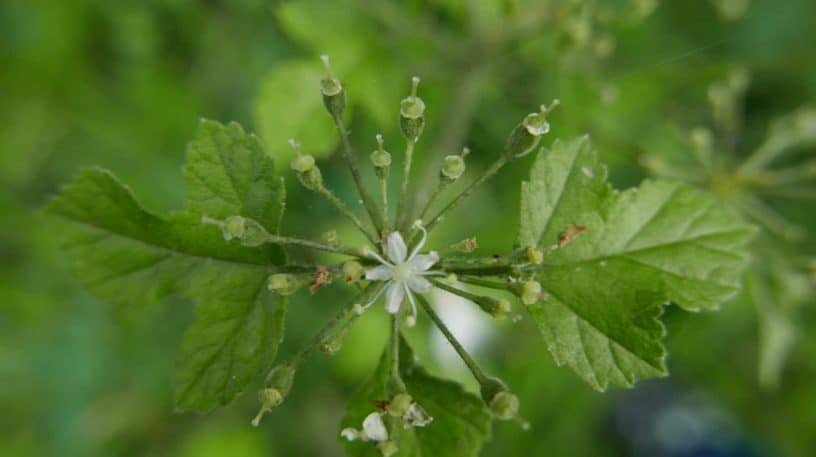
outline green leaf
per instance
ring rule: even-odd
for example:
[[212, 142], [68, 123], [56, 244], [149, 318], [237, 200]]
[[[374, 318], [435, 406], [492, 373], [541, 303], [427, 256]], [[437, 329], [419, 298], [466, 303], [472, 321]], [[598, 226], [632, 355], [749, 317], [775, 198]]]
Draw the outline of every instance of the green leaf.
[[[231, 401], [259, 371], [267, 369], [273, 361], [283, 334], [283, 319], [286, 301], [269, 293], [265, 287], [267, 277], [283, 259], [279, 252], [247, 248], [224, 241], [218, 228], [200, 223], [201, 215], [219, 216], [240, 214], [259, 219], [272, 232], [277, 230], [277, 221], [283, 209], [283, 192], [279, 181], [271, 176], [271, 159], [265, 156], [255, 141], [235, 125], [225, 127], [213, 122], [204, 122], [197, 138], [189, 149], [187, 172], [190, 189], [187, 212], [161, 217], [142, 208], [132, 195], [109, 171], [95, 168], [85, 170], [50, 203], [46, 210], [75, 224], [67, 233], [66, 250], [75, 263], [77, 273], [91, 291], [103, 298], [123, 306], [143, 306], [173, 295], [195, 300], [198, 320], [189, 330], [184, 341], [177, 381], [177, 406], [182, 409], [208, 410]], [[247, 160], [252, 167], [237, 164], [235, 160]]]
[[[467, 392], [458, 384], [431, 376], [416, 362], [412, 351], [405, 341], [401, 339], [400, 352], [400, 372], [409, 394], [435, 419], [427, 426], [408, 429], [399, 428], [397, 443], [399, 450], [395, 457], [427, 456], [446, 457], [460, 457], [477, 456], [483, 444], [489, 439], [491, 432], [491, 415], [480, 398]], [[385, 393], [385, 384], [388, 373], [389, 355], [386, 349], [377, 368], [371, 377], [351, 399], [341, 428], [351, 427], [360, 430], [364, 418], [376, 409], [372, 401], [387, 400]], [[359, 457], [365, 456], [376, 457], [381, 454], [374, 444], [356, 441], [348, 442], [342, 439], [346, 446], [347, 455]]]
[[[564, 142], [556, 141], [551, 150], [542, 150], [537, 157], [528, 181], [523, 183], [519, 240], [520, 246], [540, 246], [549, 251], [537, 276], [549, 297], [528, 307], [557, 363], [569, 365], [594, 388], [601, 390], [608, 385], [631, 386], [636, 379], [665, 375], [664, 350], [661, 340], [665, 330], [659, 320], [663, 304], [671, 301], [688, 310], [713, 309], [739, 291], [739, 279], [747, 260], [744, 246], [755, 230], [718, 206], [713, 198], [677, 182], [646, 181], [638, 188], [619, 193], [607, 185], [605, 168], [599, 162], [586, 137]], [[558, 244], [564, 230], [573, 225], [586, 227], [586, 231], [560, 249]]]

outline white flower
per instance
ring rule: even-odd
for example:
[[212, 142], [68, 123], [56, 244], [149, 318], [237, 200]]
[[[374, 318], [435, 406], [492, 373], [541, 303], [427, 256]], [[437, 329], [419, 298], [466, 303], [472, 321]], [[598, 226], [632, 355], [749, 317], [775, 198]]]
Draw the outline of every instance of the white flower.
[[359, 440], [366, 441], [383, 442], [388, 440], [388, 433], [386, 428], [382, 419], [382, 413], [377, 412], [373, 412], [364, 419], [362, 426], [362, 430], [358, 430], [351, 428], [346, 428], [341, 431], [341, 436], [349, 441]]
[[388, 261], [372, 251], [368, 252], [382, 264], [367, 270], [365, 276], [368, 281], [385, 281], [386, 285], [379, 290], [374, 298], [366, 307], [375, 302], [384, 291], [385, 295], [385, 308], [389, 314], [398, 314], [403, 299], [407, 296], [412, 308], [412, 313], [407, 322], [410, 326], [416, 321], [416, 306], [413, 293], [425, 294], [431, 290], [432, 285], [424, 276], [444, 274], [441, 272], [428, 270], [440, 260], [438, 253], [433, 251], [423, 255], [418, 255], [427, 238], [427, 231], [419, 224], [414, 225], [422, 231], [422, 238], [408, 257], [407, 248], [400, 232], [391, 232], [386, 238], [385, 252]]

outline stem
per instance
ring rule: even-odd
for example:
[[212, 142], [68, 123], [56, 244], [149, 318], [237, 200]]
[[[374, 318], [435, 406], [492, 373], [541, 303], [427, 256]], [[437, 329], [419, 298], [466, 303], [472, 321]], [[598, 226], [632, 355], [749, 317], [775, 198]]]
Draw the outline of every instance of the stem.
[[388, 231], [389, 227], [389, 213], [387, 193], [387, 180], [385, 175], [381, 176], [378, 176], [379, 183], [379, 187], [382, 203], [382, 231]]
[[437, 213], [425, 226], [426, 230], [429, 232], [440, 222], [445, 214], [456, 207], [466, 198], [473, 193], [473, 191], [493, 176], [510, 161], [503, 154], [499, 159], [494, 162], [484, 173], [466, 188], [446, 206]]
[[321, 185], [315, 190], [327, 199], [347, 218], [375, 245], [378, 245], [377, 237], [372, 235], [368, 229], [358, 217], [337, 197], [328, 189]]
[[352, 175], [359, 194], [363, 202], [367, 212], [378, 233], [382, 231], [379, 218], [377, 216], [378, 212], [375, 204], [372, 198], [363, 185], [362, 178], [355, 158], [344, 122], [341, 116], [333, 116], [334, 122], [342, 141], [344, 157], [349, 166]]
[[461, 282], [478, 286], [483, 287], [490, 288], [496, 290], [509, 290], [510, 286], [508, 283], [494, 280], [485, 279], [478, 277], [461, 276], [457, 279]]
[[403, 215], [406, 206], [408, 186], [412, 164], [412, 160], [415, 143], [413, 140], [406, 140], [406, 146], [404, 158], [404, 164], [402, 180], [399, 197], [395, 221], [397, 226], [404, 224]]
[[455, 350], [478, 382], [482, 384], [488, 381], [488, 377], [483, 373], [481, 369], [475, 361], [453, 335], [441, 319], [422, 295], [416, 293], [416, 298], [422, 307]]
[[267, 242], [274, 244], [289, 245], [295, 245], [317, 250], [346, 255], [360, 258], [364, 257], [360, 251], [349, 247], [337, 246], [331, 246], [314, 241], [269, 234], [267, 237]]
[[399, 368], [399, 320], [398, 315], [391, 315], [391, 331], [389, 341], [389, 348], [391, 352], [390, 374], [391, 378], [400, 379]]
[[469, 292], [462, 289], [457, 288], [440, 280], [431, 278], [430, 281], [437, 287], [451, 293], [462, 297], [466, 299], [474, 302], [478, 300], [480, 296]]
[[419, 220], [424, 220], [426, 215], [433, 203], [443, 191], [448, 187], [445, 183], [444, 185], [442, 180], [439, 180], [437, 185], [434, 191], [429, 198], [426, 203], [424, 207], [420, 213], [418, 217]]
[[347, 316], [352, 315], [346, 325], [349, 325], [361, 315], [354, 312], [355, 304], [361, 302], [367, 302], [371, 295], [377, 288], [371, 282], [355, 300], [353, 304], [342, 309], [323, 326], [320, 331], [309, 340], [306, 345], [291, 357], [289, 364], [295, 368], [324, 343], [336, 330]]

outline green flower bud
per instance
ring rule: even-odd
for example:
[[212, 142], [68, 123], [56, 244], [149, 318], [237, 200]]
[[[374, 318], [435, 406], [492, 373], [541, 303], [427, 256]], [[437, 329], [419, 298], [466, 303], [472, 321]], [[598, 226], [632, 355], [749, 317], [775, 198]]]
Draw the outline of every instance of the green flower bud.
[[543, 250], [538, 247], [532, 246], [527, 248], [526, 253], [527, 259], [531, 264], [539, 265], [543, 262], [544, 254]]
[[468, 253], [475, 251], [478, 247], [478, 243], [476, 237], [472, 237], [460, 241], [450, 246], [451, 249], [457, 251], [461, 252]]
[[410, 394], [404, 393], [400, 393], [395, 395], [386, 407], [386, 411], [392, 416], [397, 417], [402, 417], [408, 410], [413, 400]]
[[361, 278], [364, 273], [364, 268], [359, 262], [352, 260], [345, 262], [342, 266], [342, 272], [346, 282], [350, 284], [356, 282]]
[[412, 87], [411, 94], [400, 102], [400, 125], [402, 133], [407, 140], [414, 142], [418, 141], [424, 128], [425, 121], [424, 117], [425, 105], [423, 100], [416, 95], [420, 78], [416, 76], [412, 78]]
[[496, 298], [485, 296], [474, 297], [475, 303], [482, 309], [496, 319], [504, 319], [511, 313], [511, 307], [509, 301], [503, 298]]
[[275, 367], [268, 373], [266, 380], [266, 387], [258, 392], [261, 407], [257, 415], [252, 421], [252, 425], [257, 427], [263, 415], [281, 404], [290, 391], [294, 379], [295, 369], [286, 363]]
[[522, 302], [526, 305], [530, 305], [536, 303], [541, 298], [542, 288], [540, 283], [536, 281], [531, 280], [524, 283], [522, 287], [521, 294], [521, 298]]
[[290, 167], [298, 173], [298, 177], [303, 186], [310, 190], [316, 190], [323, 186], [322, 175], [318, 167], [316, 166], [314, 157], [310, 155], [306, 155], [302, 154], [300, 146], [294, 139], [290, 139], [289, 144], [294, 149], [296, 156], [290, 164]]
[[339, 352], [342, 349], [343, 341], [349, 329], [349, 325], [344, 325], [341, 329], [329, 337], [321, 344], [320, 349], [322, 352], [329, 356], [333, 356]]
[[321, 80], [321, 91], [323, 98], [323, 103], [327, 110], [332, 116], [337, 117], [341, 116], [345, 108], [346, 102], [345, 92], [341, 83], [334, 75], [331, 69], [328, 55], [322, 55], [321, 58], [325, 67], [327, 74], [325, 78]]
[[546, 118], [547, 114], [553, 110], [560, 103], [556, 98], [549, 106], [541, 105], [540, 112], [530, 114], [518, 125], [514, 129], [511, 133], [507, 141], [504, 152], [507, 158], [511, 160], [525, 156], [535, 148], [540, 140], [541, 136], [549, 132], [550, 125]]
[[265, 228], [255, 220], [235, 215], [237, 216], [231, 216], [222, 221], [203, 216], [201, 220], [202, 223], [215, 225], [219, 227], [225, 240], [230, 241], [234, 239], [239, 241], [243, 246], [254, 247], [259, 246], [265, 243], [269, 240], [269, 235]]
[[383, 457], [390, 457], [398, 452], [399, 448], [395, 442], [390, 440], [388, 441], [381, 442], [376, 445]]
[[378, 144], [378, 148], [370, 154], [370, 159], [375, 168], [375, 171], [378, 177], [385, 178], [388, 174], [390, 166], [392, 161], [390, 153], [384, 150], [383, 138], [381, 134], [377, 134], [376, 139]]
[[290, 295], [295, 292], [301, 287], [309, 283], [310, 279], [309, 275], [302, 275], [298, 276], [284, 273], [271, 274], [267, 281], [267, 286], [269, 290], [281, 295]]

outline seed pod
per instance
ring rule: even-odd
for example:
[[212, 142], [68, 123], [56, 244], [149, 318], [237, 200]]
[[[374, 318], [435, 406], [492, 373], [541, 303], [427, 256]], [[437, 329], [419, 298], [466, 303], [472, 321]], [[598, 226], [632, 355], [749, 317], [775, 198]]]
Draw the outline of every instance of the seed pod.
[[483, 401], [490, 407], [491, 411], [496, 418], [503, 420], [507, 420], [518, 419], [519, 402], [517, 397], [511, 393], [509, 389], [504, 382], [497, 378], [491, 377], [481, 383], [480, 391]]
[[294, 149], [296, 156], [290, 163], [290, 167], [298, 173], [298, 177], [303, 186], [310, 190], [316, 190], [323, 186], [322, 175], [316, 164], [313, 156], [302, 154], [300, 145], [294, 139], [290, 139], [289, 144]]
[[507, 158], [511, 160], [522, 157], [526, 155], [533, 150], [540, 140], [541, 136], [549, 132], [550, 125], [546, 118], [547, 114], [553, 110], [560, 103], [556, 98], [549, 106], [541, 105], [540, 112], [527, 115], [522, 122], [514, 128], [507, 141], [504, 152]]
[[526, 251], [527, 260], [531, 263], [536, 265], [540, 265], [543, 261], [544, 254], [542, 249], [534, 246], [529, 246]]
[[388, 175], [390, 166], [392, 161], [390, 153], [384, 150], [383, 138], [381, 134], [377, 134], [376, 139], [379, 147], [370, 154], [370, 159], [375, 168], [375, 172], [379, 178], [385, 179]]
[[330, 115], [334, 117], [340, 117], [345, 109], [346, 101], [346, 97], [344, 89], [340, 81], [334, 75], [330, 66], [328, 55], [322, 55], [321, 58], [325, 67], [327, 74], [325, 78], [321, 80], [321, 92], [323, 99], [323, 103]]
[[473, 297], [474, 302], [484, 311], [486, 312], [496, 319], [504, 319], [511, 313], [511, 307], [509, 301], [503, 298], [496, 298], [485, 296]]
[[423, 100], [416, 95], [420, 78], [416, 76], [412, 78], [412, 86], [411, 95], [402, 100], [400, 106], [400, 124], [401, 130], [405, 138], [409, 141], [417, 142], [424, 128], [425, 120], [424, 116], [425, 104]]
[[466, 166], [464, 158], [469, 154], [469, 150], [466, 146], [462, 153], [457, 155], [458, 154], [449, 155], [444, 158], [442, 166], [440, 170], [440, 178], [446, 185], [454, 182], [464, 173]]

